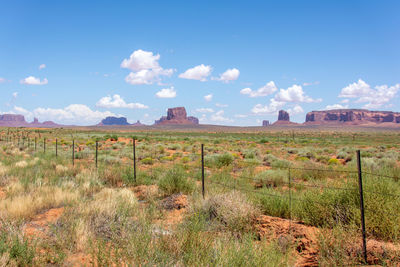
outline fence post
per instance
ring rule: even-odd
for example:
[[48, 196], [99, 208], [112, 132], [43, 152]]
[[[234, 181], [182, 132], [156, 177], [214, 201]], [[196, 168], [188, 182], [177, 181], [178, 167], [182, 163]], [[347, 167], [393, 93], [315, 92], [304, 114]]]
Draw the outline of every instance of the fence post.
[[72, 163], [74, 167], [74, 156], [75, 152], [74, 145], [74, 141], [73, 139], [72, 148]]
[[35, 141], [34, 148], [35, 152], [37, 149], [37, 137], [35, 137]]
[[56, 149], [55, 153], [56, 151], [56, 157], [58, 157], [58, 140], [56, 137], [55, 151]]
[[43, 140], [43, 144], [44, 154], [46, 151], [46, 138], [44, 138]]
[[98, 142], [96, 139], [96, 148], [95, 161], [95, 165], [97, 169], [98, 166]]
[[289, 167], [288, 169], [289, 191], [289, 233], [291, 228], [292, 212], [292, 202], [291, 185], [291, 170]]
[[202, 176], [202, 194], [204, 200], [205, 197], [205, 187], [204, 170], [204, 144], [201, 144], [201, 160]]
[[132, 138], [133, 144], [133, 165], [134, 179], [135, 184], [136, 182], [136, 139], [134, 138]]
[[367, 256], [366, 237], [365, 221], [364, 208], [364, 204], [363, 191], [362, 178], [361, 161], [360, 150], [357, 150], [357, 158], [358, 178], [359, 188], [360, 202], [361, 220], [362, 232], [362, 236], [363, 254], [365, 263], [367, 263]]

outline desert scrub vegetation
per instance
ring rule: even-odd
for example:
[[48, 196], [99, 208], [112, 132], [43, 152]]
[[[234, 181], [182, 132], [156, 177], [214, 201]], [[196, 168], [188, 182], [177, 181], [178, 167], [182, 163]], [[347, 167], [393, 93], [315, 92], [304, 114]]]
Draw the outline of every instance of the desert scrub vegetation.
[[[169, 266], [265, 266], [266, 261], [271, 266], [293, 266], [299, 253], [295, 251], [298, 243], [283, 247], [279, 238], [275, 241], [261, 238], [254, 225], [263, 217], [292, 219], [293, 225], [298, 221], [305, 227], [315, 227], [323, 233], [315, 240], [319, 245], [316, 261], [321, 266], [356, 265], [360, 263], [360, 248], [350, 247], [351, 243], [359, 243], [360, 231], [359, 197], [356, 170], [356, 150], [361, 148], [364, 188], [365, 213], [368, 240], [397, 246], [400, 240], [399, 217], [400, 198], [399, 177], [400, 141], [398, 133], [361, 132], [354, 138], [353, 133], [306, 130], [294, 134], [285, 130], [242, 133], [218, 132], [214, 133], [184, 132], [135, 132], [136, 144], [136, 181], [133, 176], [133, 160], [131, 139], [132, 133], [118, 132], [115, 139], [112, 132], [59, 129], [43, 130], [29, 132], [38, 138], [37, 148], [8, 143], [0, 147], [0, 232], [5, 234], [0, 240], [0, 260], [5, 259], [9, 265], [40, 266], [50, 263], [57, 265], [74, 265], [72, 260], [80, 255], [89, 259], [86, 263], [101, 266], [138, 265]], [[53, 210], [62, 211], [57, 218], [39, 229], [40, 235], [30, 236], [25, 233], [27, 226], [35, 226], [37, 220]], [[188, 203], [171, 210], [165, 208], [162, 203], [172, 195], [184, 196]], [[200, 146], [205, 143], [205, 200], [201, 194], [201, 160]], [[378, 255], [378, 264], [385, 265], [387, 260], [398, 263], [387, 251], [386, 256]], [[73, 167], [71, 160], [72, 137], [75, 141], [77, 159]], [[95, 151], [94, 140], [99, 141], [98, 168], [94, 167]], [[55, 158], [55, 135], [59, 140], [58, 157]], [[42, 141], [45, 136], [48, 141], [44, 154]], [[366, 173], [374, 173], [388, 177], [378, 177]], [[47, 251], [45, 256], [36, 251]], [[24, 132], [30, 129], [18, 129]]]
[[167, 195], [171, 195], [175, 193], [183, 193], [187, 194], [194, 191], [195, 187], [193, 180], [189, 179], [187, 174], [182, 166], [176, 165], [174, 167], [166, 171], [164, 175], [160, 179], [158, 183], [159, 188]]

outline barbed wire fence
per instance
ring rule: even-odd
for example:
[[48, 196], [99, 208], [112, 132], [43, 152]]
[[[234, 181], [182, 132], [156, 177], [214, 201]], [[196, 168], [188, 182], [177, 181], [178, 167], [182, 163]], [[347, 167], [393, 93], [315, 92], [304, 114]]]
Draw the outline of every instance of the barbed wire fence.
[[[241, 187], [237, 182], [242, 179], [255, 184], [261, 184], [261, 188], [272, 184], [277, 181], [270, 179], [263, 179], [230, 173], [231, 179], [230, 183], [213, 180], [207, 178], [207, 174], [212, 173], [212, 170], [206, 166], [204, 144], [201, 144], [199, 154], [200, 159], [199, 170], [201, 177], [201, 190], [203, 199], [205, 199], [208, 183], [228, 190], [242, 191], [247, 193], [260, 195], [275, 198], [284, 199], [289, 202], [289, 214], [290, 226], [293, 219], [292, 208], [292, 201], [299, 202], [304, 202], [304, 199], [298, 198], [293, 196], [294, 186], [328, 190], [337, 190], [358, 192], [361, 223], [360, 228], [362, 235], [362, 240], [363, 260], [367, 263], [367, 234], [366, 229], [364, 197], [365, 193], [391, 197], [396, 199], [400, 198], [400, 195], [369, 190], [364, 190], [363, 183], [363, 176], [376, 177], [398, 181], [400, 177], [365, 171], [362, 170], [361, 159], [361, 150], [356, 150], [357, 162], [357, 170], [343, 170], [308, 168], [303, 168], [292, 166], [274, 166], [269, 169], [287, 170], [287, 181], [280, 181], [280, 183], [288, 186], [288, 190], [287, 194], [279, 194]], [[100, 151], [104, 151], [103, 146], [110, 145], [116, 140], [111, 140], [110, 144], [96, 140], [93, 144], [88, 142], [84, 145], [91, 150], [84, 152], [85, 148], [80, 142], [76, 143], [74, 139], [67, 141], [63, 139], [53, 138], [41, 137], [39, 132], [38, 136], [32, 137], [28, 134], [14, 135], [10, 135], [0, 134], [0, 141], [5, 145], [12, 145], [21, 150], [28, 149], [32, 154], [41, 153], [48, 155], [52, 155], [57, 159], [61, 159], [66, 157], [70, 152], [71, 164], [75, 167], [77, 158], [79, 164], [93, 164], [96, 169], [101, 165], [108, 165], [107, 161], [101, 162], [99, 159]], [[319, 172], [340, 173], [357, 177], [357, 188], [352, 188], [332, 186], [299, 182], [300, 179], [293, 173], [295, 171], [306, 171]], [[121, 162], [117, 164], [126, 166], [132, 169], [132, 175], [134, 183], [137, 184], [137, 174], [140, 167], [138, 163], [144, 159], [136, 152], [138, 141], [136, 138], [130, 138], [128, 142], [123, 142], [128, 146], [132, 145], [131, 155], [127, 157], [132, 160], [129, 162]], [[335, 205], [331, 203], [321, 202], [313, 200], [313, 203], [321, 205]], [[155, 158], [156, 152], [152, 146], [150, 153], [152, 159]], [[153, 175], [153, 168], [145, 168], [150, 170]], [[392, 216], [398, 216], [398, 214], [389, 214]]]

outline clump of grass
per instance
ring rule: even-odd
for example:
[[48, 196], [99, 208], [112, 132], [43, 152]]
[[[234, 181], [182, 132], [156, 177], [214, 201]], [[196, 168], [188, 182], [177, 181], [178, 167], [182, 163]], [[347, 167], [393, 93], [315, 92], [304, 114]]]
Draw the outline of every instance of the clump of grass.
[[15, 219], [27, 219], [31, 217], [41, 210], [64, 205], [77, 201], [79, 198], [78, 192], [65, 189], [61, 187], [49, 186], [41, 186], [43, 187], [34, 188], [29, 192], [21, 192], [21, 194], [13, 195], [6, 199], [0, 200], [0, 210], [4, 212], [5, 216]]
[[151, 157], [147, 157], [143, 159], [142, 158], [141, 163], [142, 163], [146, 165], [151, 165], [155, 162], [154, 161]]
[[118, 189], [104, 188], [93, 196], [93, 199], [86, 201], [75, 207], [68, 209], [62, 216], [57, 223], [57, 227], [60, 232], [65, 235], [66, 240], [75, 245], [78, 250], [87, 250], [95, 239], [114, 241], [119, 240], [128, 229], [134, 227], [130, 219], [134, 214], [137, 205], [137, 201], [132, 191], [126, 188]]
[[206, 166], [213, 167], [218, 167], [218, 168], [231, 165], [233, 163], [234, 159], [234, 157], [229, 153], [225, 153], [223, 154], [219, 154], [209, 155], [205, 157], [205, 162]]
[[246, 196], [239, 192], [235, 191], [230, 191], [232, 192], [217, 195], [210, 197], [204, 204], [201, 208], [202, 212], [205, 213], [210, 220], [216, 223], [217, 228], [224, 229], [234, 232], [241, 233], [248, 232], [252, 230], [252, 223], [255, 218], [260, 214], [260, 211], [250, 202]]
[[183, 193], [187, 194], [193, 192], [195, 188], [195, 184], [192, 180], [188, 179], [187, 175], [183, 168], [180, 166], [174, 166], [173, 168], [166, 171], [163, 177], [159, 180], [158, 185], [161, 190], [166, 194], [164, 195], [171, 195], [175, 193]]

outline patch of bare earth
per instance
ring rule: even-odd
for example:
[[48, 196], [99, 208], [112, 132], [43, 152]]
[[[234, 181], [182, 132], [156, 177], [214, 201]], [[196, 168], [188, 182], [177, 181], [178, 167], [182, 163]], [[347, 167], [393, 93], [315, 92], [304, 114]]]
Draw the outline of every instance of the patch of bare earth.
[[25, 225], [25, 231], [24, 229], [25, 234], [29, 237], [36, 238], [41, 237], [39, 238], [44, 238], [48, 235], [49, 231], [49, 226], [50, 224], [54, 224], [62, 214], [64, 211], [64, 207], [59, 207], [61, 208], [56, 208], [50, 209], [43, 213], [36, 215], [30, 222]]
[[6, 193], [2, 187], [0, 187], [0, 200], [7, 198], [6, 197]]
[[[295, 248], [297, 256], [295, 266], [299, 266], [303, 267], [308, 266], [319, 266], [318, 260], [319, 252], [319, 245], [317, 239], [319, 232], [318, 228], [310, 226], [304, 225], [298, 222], [271, 216], [261, 215], [256, 221], [255, 228], [261, 240], [265, 239], [269, 241], [272, 240], [276, 240], [282, 249], [287, 249], [291, 247]], [[368, 264], [380, 264], [383, 258], [386, 258], [387, 264], [392, 265], [389, 263], [398, 262], [400, 259], [400, 246], [392, 243], [374, 240], [367, 240], [367, 258]], [[357, 239], [346, 245], [346, 254], [354, 259], [359, 258], [362, 254], [361, 239]]]
[[265, 238], [268, 240], [277, 240], [280, 247], [284, 249], [294, 246], [296, 249], [298, 255], [295, 266], [318, 266], [317, 255], [318, 257], [318, 249], [316, 239], [318, 229], [314, 227], [306, 226], [302, 224], [285, 219], [263, 215], [257, 218], [255, 227], [258, 234], [261, 239]]

